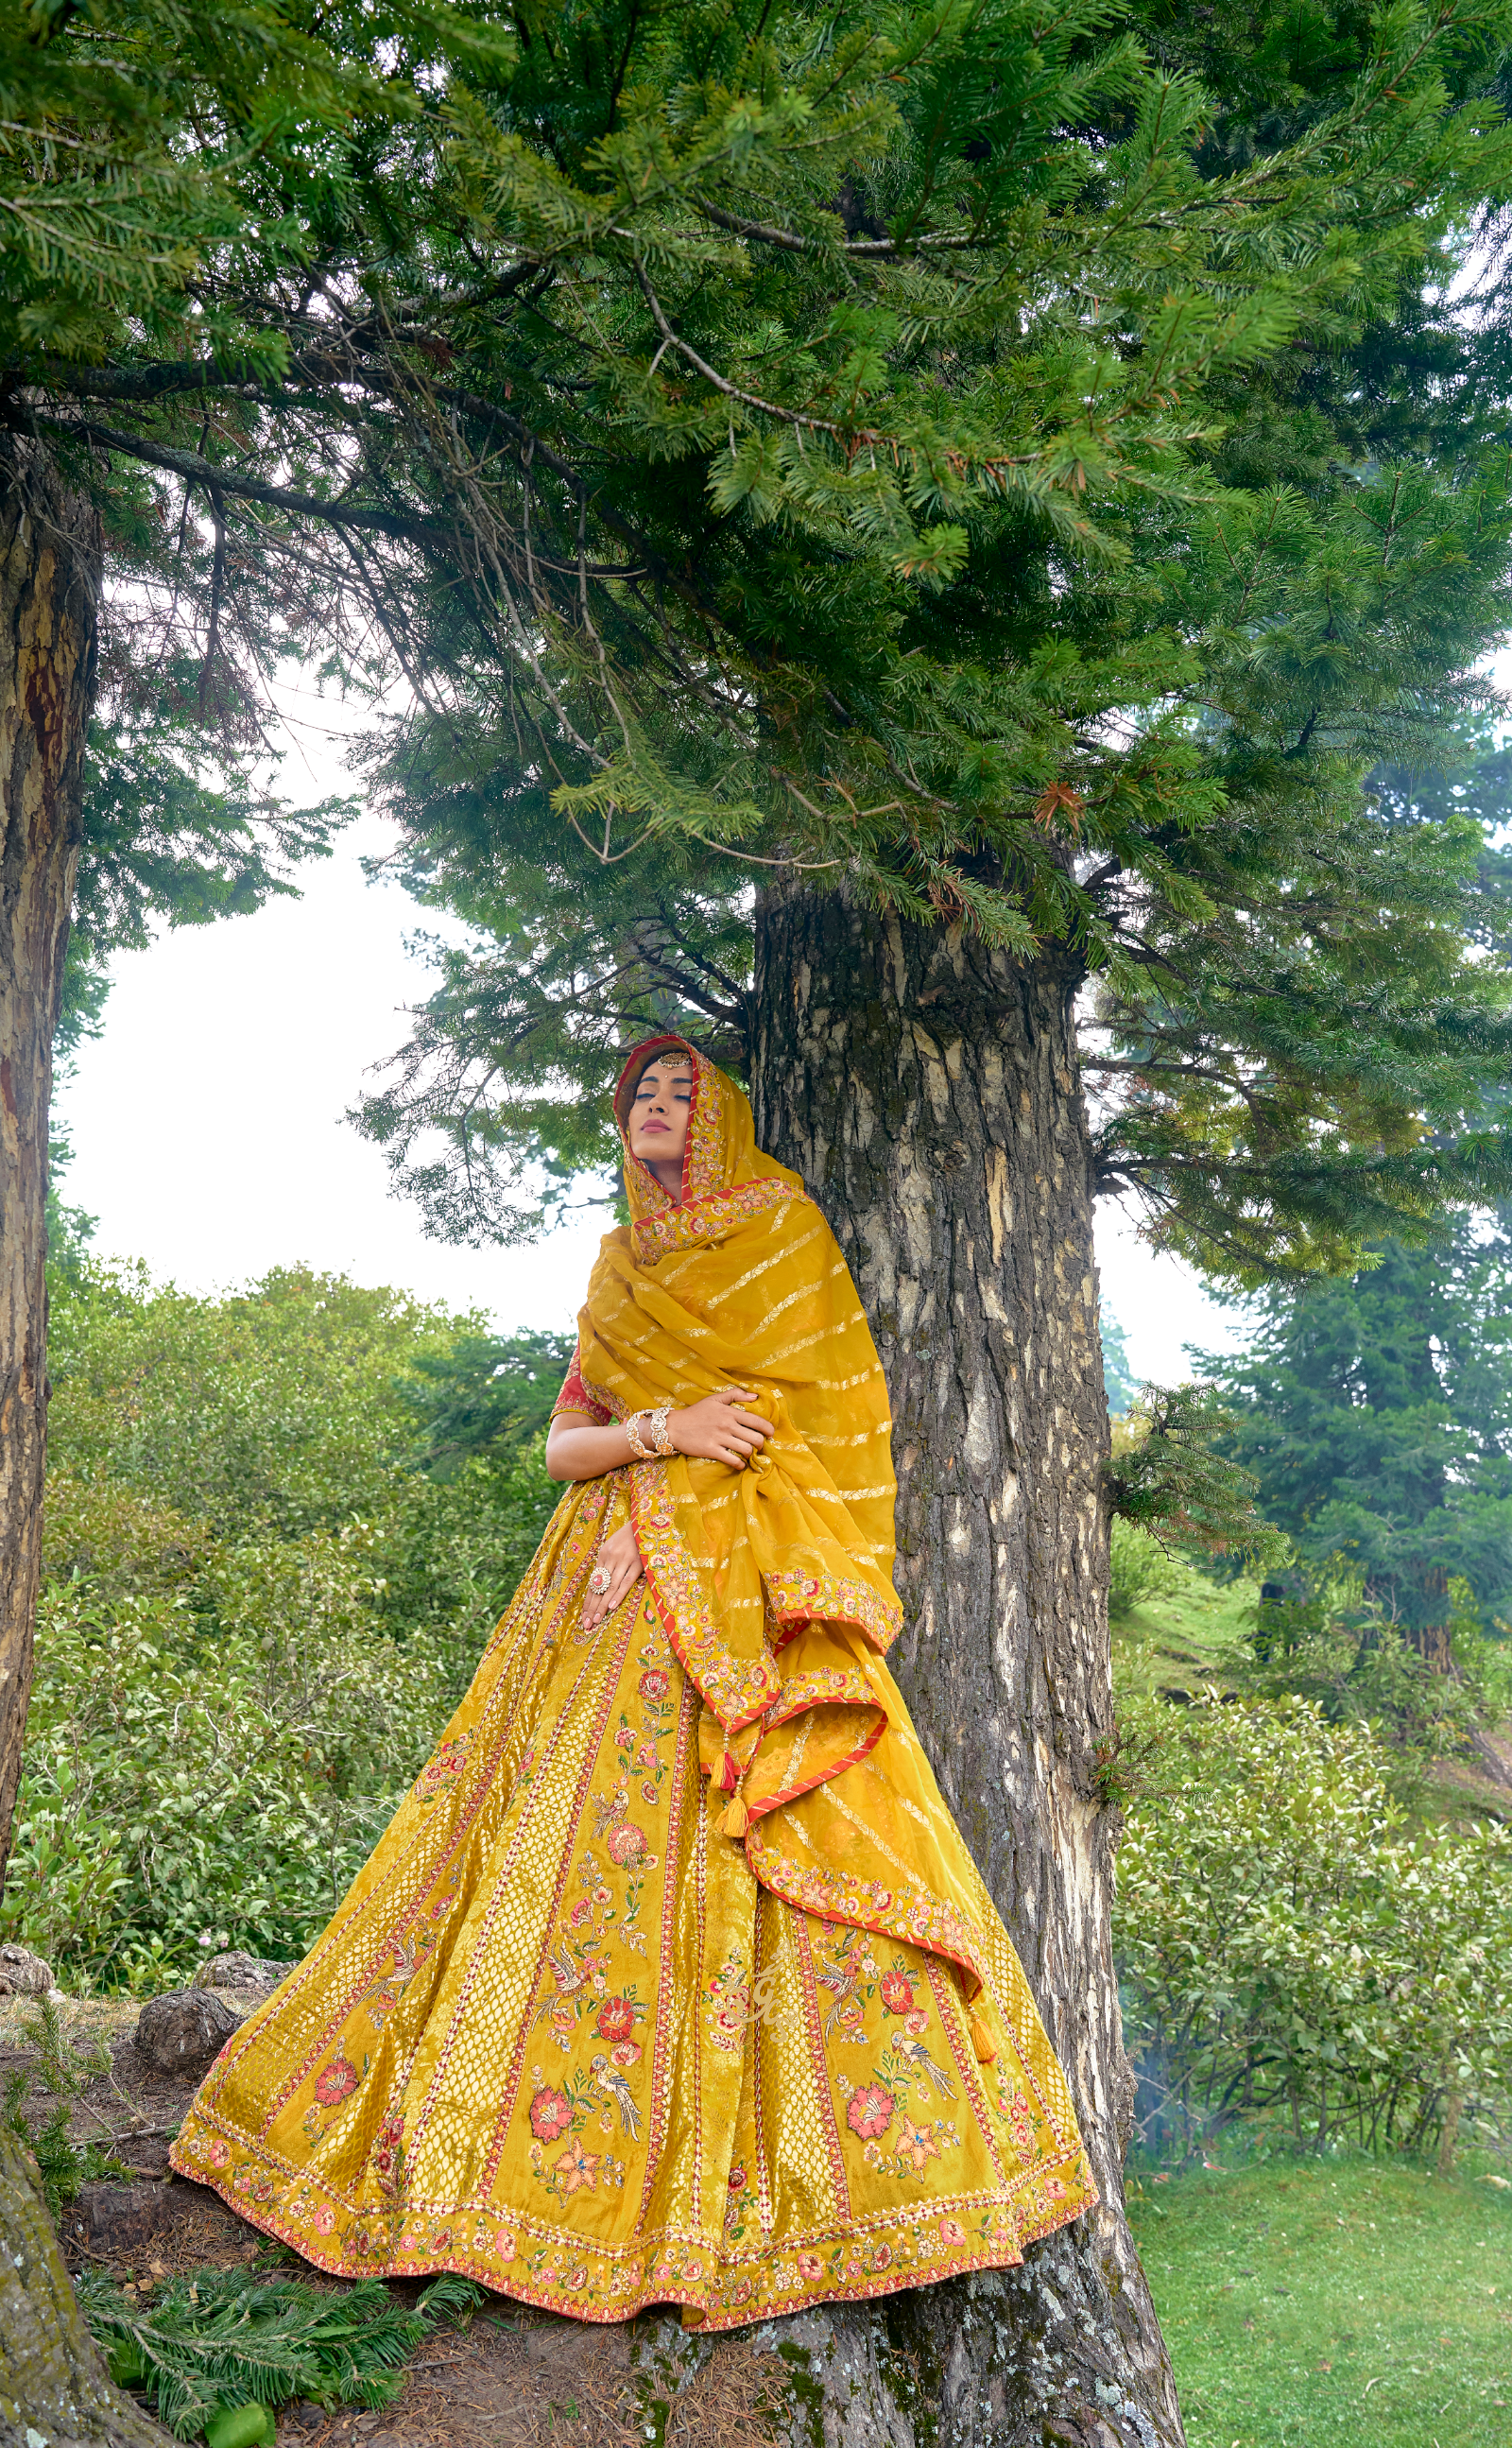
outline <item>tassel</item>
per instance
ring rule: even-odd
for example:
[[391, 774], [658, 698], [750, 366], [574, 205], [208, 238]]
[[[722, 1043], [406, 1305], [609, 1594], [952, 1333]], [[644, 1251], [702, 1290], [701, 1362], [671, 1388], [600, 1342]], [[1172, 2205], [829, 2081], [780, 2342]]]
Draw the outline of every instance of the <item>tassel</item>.
[[749, 1825], [749, 1817], [737, 1788], [719, 1822], [719, 1831], [736, 1842], [744, 1838]]
[[974, 2012], [969, 2018], [970, 2036], [975, 2055], [979, 2062], [986, 2064], [993, 2062], [998, 2053], [983, 2018]]

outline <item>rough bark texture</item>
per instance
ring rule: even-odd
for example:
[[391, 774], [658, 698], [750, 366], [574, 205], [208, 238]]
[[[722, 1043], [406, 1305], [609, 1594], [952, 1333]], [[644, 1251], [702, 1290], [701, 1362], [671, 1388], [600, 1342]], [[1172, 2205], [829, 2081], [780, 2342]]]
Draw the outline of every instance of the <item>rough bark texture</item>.
[[942, 1785], [1010, 1929], [1071, 2085], [1103, 2198], [1101, 2209], [1034, 2250], [1022, 2271], [955, 2282], [843, 2316], [846, 2350], [828, 2359], [860, 2391], [840, 2407], [837, 2378], [817, 2390], [814, 2438], [854, 2448], [988, 2448], [1062, 2440], [1101, 2448], [1163, 2448], [1183, 2438], [1168, 2360], [1122, 2208], [1121, 2165], [1133, 2102], [1109, 1941], [1116, 1816], [1099, 1791], [1113, 1735], [1102, 1468], [1108, 1434], [1098, 1342], [1090, 1152], [1071, 1024], [1076, 970], [1054, 951], [1027, 968], [949, 931], [879, 919], [838, 896], [786, 889], [766, 894], [758, 910], [754, 1094], [758, 1142], [799, 1170], [838, 1234], [871, 1318], [891, 1391], [898, 1482], [899, 1585], [908, 1621], [891, 1661]]
[[45, 454], [29, 442], [0, 440], [0, 1878], [9, 1846], [30, 1685], [32, 1627], [39, 1562], [46, 1426], [46, 1209], [52, 1054], [80, 836], [86, 727], [92, 687], [102, 545], [92, 508], [60, 485]]
[[35, 2161], [13, 2133], [0, 2127], [0, 2228], [7, 2248], [0, 2255], [0, 2448], [168, 2448], [167, 2435], [116, 2388], [80, 2314], [41, 2190]]

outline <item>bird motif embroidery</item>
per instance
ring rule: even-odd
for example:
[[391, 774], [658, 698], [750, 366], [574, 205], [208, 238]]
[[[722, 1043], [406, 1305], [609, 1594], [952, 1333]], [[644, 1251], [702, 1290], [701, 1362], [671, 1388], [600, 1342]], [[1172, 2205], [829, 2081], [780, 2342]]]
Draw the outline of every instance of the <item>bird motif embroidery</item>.
[[622, 2130], [634, 2138], [639, 2136], [641, 2122], [640, 2112], [624, 2075], [611, 2065], [605, 2053], [597, 2053], [590, 2061], [590, 2069], [600, 2090], [618, 2104]]
[[938, 2094], [946, 2099], [955, 2100], [956, 2087], [953, 2077], [935, 2061], [922, 2039], [895, 2035], [891, 2043], [894, 2056], [903, 2057], [916, 2074], [928, 2075]]

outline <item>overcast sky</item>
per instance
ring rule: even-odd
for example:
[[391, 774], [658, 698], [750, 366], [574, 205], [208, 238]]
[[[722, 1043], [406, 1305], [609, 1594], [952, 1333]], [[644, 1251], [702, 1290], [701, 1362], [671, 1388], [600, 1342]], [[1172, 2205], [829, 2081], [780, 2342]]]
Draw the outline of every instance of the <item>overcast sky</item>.
[[[411, 1205], [391, 1195], [383, 1157], [342, 1119], [378, 1065], [409, 1034], [404, 1009], [428, 992], [430, 971], [405, 939], [438, 924], [394, 885], [365, 882], [359, 861], [391, 846], [385, 823], [370, 814], [342, 835], [335, 855], [302, 871], [300, 899], [277, 901], [255, 915], [165, 933], [149, 951], [117, 956], [102, 1038], [84, 1046], [58, 1109], [75, 1148], [62, 1195], [99, 1218], [94, 1247], [100, 1254], [144, 1259], [155, 1274], [196, 1291], [237, 1286], [277, 1265], [299, 1262], [486, 1313], [501, 1327], [564, 1324], [578, 1308], [604, 1219], [586, 1213], [530, 1249], [470, 1252], [426, 1238]], [[1169, 1383], [1186, 1372], [1184, 1345], [1231, 1342], [1233, 1333], [1190, 1270], [1147, 1253], [1115, 1208], [1101, 1207], [1099, 1242], [1104, 1303], [1123, 1327], [1136, 1374]], [[290, 798], [312, 799], [348, 787], [337, 744], [312, 724], [305, 707], [280, 781]]]

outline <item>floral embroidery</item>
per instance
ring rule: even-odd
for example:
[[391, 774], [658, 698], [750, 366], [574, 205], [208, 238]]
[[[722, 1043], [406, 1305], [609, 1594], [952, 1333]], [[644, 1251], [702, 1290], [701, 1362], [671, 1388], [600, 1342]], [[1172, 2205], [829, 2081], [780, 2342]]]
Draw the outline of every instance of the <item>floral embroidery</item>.
[[679, 1530], [669, 1481], [670, 1463], [653, 1461], [630, 1466], [632, 1520], [648, 1589], [671, 1645], [703, 1699], [730, 1732], [757, 1720], [780, 1694], [779, 1681], [765, 1640], [745, 1658], [731, 1650], [727, 1631], [717, 1612], [711, 1577], [697, 1567]]
[[879, 1651], [885, 1652], [895, 1638], [902, 1622], [901, 1603], [892, 1596], [886, 1597], [859, 1580], [827, 1573], [818, 1575], [786, 1570], [769, 1570], [763, 1577], [773, 1615], [779, 1624], [794, 1625], [810, 1621], [848, 1622], [855, 1625]]
[[404, 2161], [404, 2115], [392, 2113], [380, 2125], [375, 2135], [371, 2163], [376, 2184], [385, 2194], [396, 2197], [402, 2187]]
[[571, 2127], [573, 2114], [572, 2104], [564, 2093], [554, 2087], [544, 2085], [534, 2094], [529, 2112], [529, 2119], [532, 2131], [539, 2140], [553, 2140]]
[[746, 2024], [750, 2018], [751, 1990], [741, 1958], [732, 1952], [721, 1968], [711, 1977], [706, 1986], [709, 2002], [706, 2018], [713, 2045], [725, 2053], [743, 2051]]
[[877, 2084], [864, 2086], [852, 2093], [847, 2106], [846, 2120], [852, 2131], [868, 2139], [879, 2138], [890, 2126], [894, 2113], [894, 2104], [891, 2093]]
[[459, 1776], [465, 1765], [471, 1737], [466, 1732], [443, 1743], [432, 1755], [418, 1778], [413, 1789], [416, 1799], [428, 1806], [448, 1785]]
[[314, 2087], [315, 2097], [322, 2106], [331, 2107], [341, 2104], [357, 2089], [362, 2076], [355, 2065], [344, 2056], [336, 2056], [316, 2075]]
[[711, 1191], [664, 1213], [641, 1219], [631, 1228], [637, 1258], [646, 1266], [694, 1244], [711, 1245], [734, 1227], [803, 1196], [792, 1184], [775, 1176], [758, 1176], [755, 1180]]

